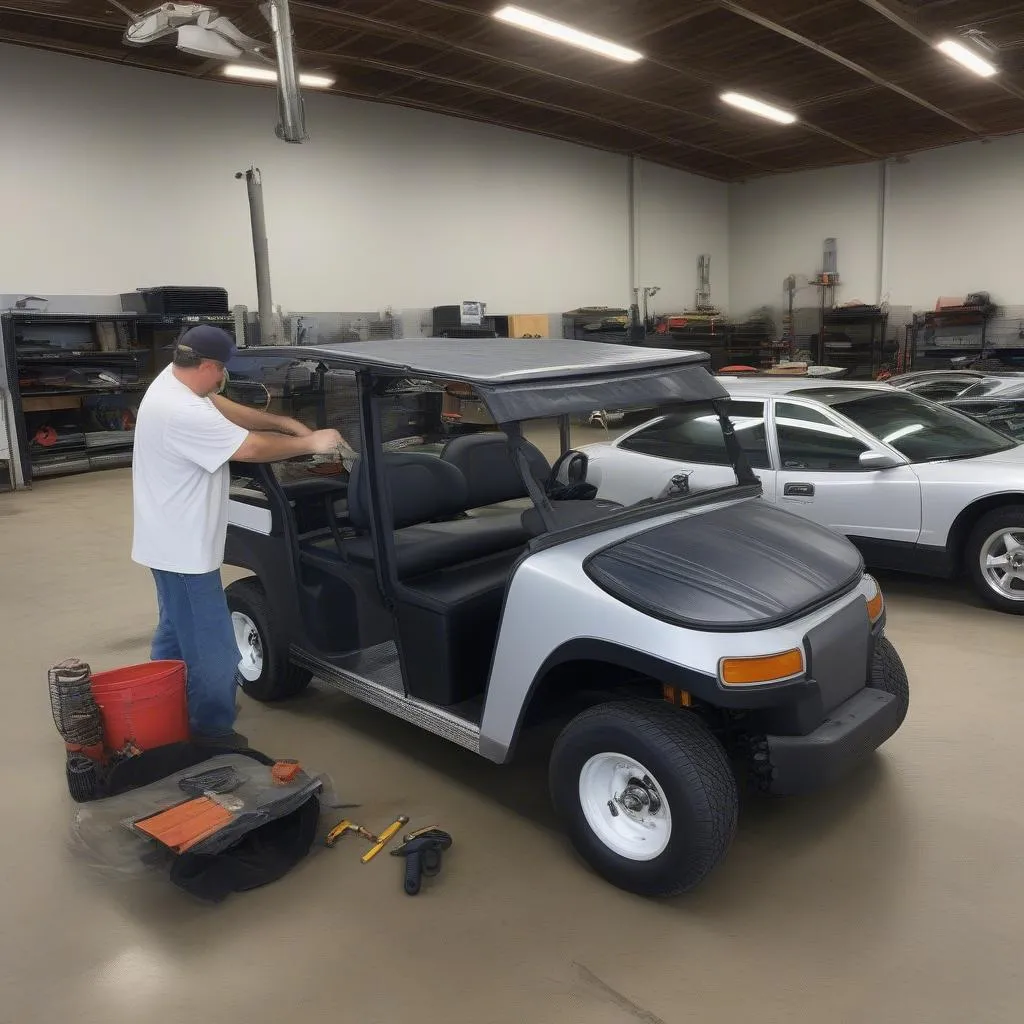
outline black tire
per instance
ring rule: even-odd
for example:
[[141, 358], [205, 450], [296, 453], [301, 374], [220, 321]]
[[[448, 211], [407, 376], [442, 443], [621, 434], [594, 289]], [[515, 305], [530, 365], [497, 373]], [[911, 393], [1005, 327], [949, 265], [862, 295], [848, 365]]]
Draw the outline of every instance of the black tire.
[[1018, 599], [999, 594], [989, 582], [982, 564], [982, 550], [989, 538], [1002, 530], [1024, 533], [1024, 505], [1012, 505], [998, 508], [981, 517], [970, 534], [965, 551], [968, 572], [975, 588], [981, 598], [993, 608], [1007, 613], [1024, 615], [1024, 587], [1015, 588], [1015, 593], [1020, 595]]
[[898, 652], [887, 638], [883, 637], [878, 640], [875, 649], [869, 686], [890, 694], [898, 700], [901, 706], [901, 710], [898, 727], [902, 725], [908, 711], [910, 697], [908, 676]]
[[258, 701], [265, 702], [284, 700], [301, 692], [309, 684], [311, 673], [290, 663], [288, 654], [289, 646], [287, 638], [271, 616], [263, 587], [255, 578], [247, 578], [230, 584], [225, 591], [230, 613], [238, 612], [248, 617], [255, 626], [262, 654], [262, 671], [256, 679], [250, 680], [242, 676], [242, 688], [247, 695]]
[[[724, 857], [735, 833], [738, 810], [737, 784], [725, 751], [701, 720], [690, 712], [649, 701], [626, 701], [599, 705], [581, 713], [568, 724], [554, 745], [549, 768], [552, 801], [576, 850], [596, 872], [621, 889], [647, 896], [669, 896], [694, 889]], [[649, 771], [672, 817], [667, 847], [651, 860], [628, 858], [605, 844], [587, 820], [580, 794], [580, 774], [593, 756], [609, 752], [633, 759]]]

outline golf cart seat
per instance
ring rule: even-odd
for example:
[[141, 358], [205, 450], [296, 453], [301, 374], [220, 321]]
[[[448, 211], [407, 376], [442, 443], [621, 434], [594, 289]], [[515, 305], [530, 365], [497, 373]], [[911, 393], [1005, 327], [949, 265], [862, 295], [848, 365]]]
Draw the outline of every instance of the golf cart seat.
[[[512, 516], [464, 517], [470, 501], [465, 479], [457, 467], [432, 455], [398, 452], [384, 455], [391, 504], [398, 577], [404, 580], [522, 547], [527, 539], [518, 511]], [[353, 563], [373, 566], [374, 548], [369, 532], [370, 520], [365, 460], [357, 459], [350, 474], [348, 514], [350, 523], [361, 535], [344, 541], [344, 554]]]
[[[509, 450], [507, 436], [499, 430], [457, 436], [446, 444], [441, 454], [441, 460], [454, 466], [460, 470], [466, 482], [468, 494], [468, 508], [475, 509], [528, 497], [528, 490]], [[551, 468], [546, 458], [532, 443], [524, 441], [524, 450], [533, 475], [543, 487], [550, 474]]]

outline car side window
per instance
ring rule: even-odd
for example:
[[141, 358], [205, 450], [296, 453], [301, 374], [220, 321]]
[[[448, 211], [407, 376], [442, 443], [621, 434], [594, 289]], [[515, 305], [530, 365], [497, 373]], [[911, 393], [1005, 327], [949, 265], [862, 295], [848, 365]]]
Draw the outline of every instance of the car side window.
[[812, 408], [787, 402], [777, 402], [775, 409], [775, 422], [779, 445], [781, 469], [821, 472], [840, 472], [861, 471], [860, 455], [870, 449], [844, 427]]
[[[717, 414], [709, 405], [701, 405], [667, 415], [620, 442], [621, 449], [673, 461], [727, 466], [731, 464]], [[731, 400], [726, 403], [726, 408], [741, 446], [752, 468], [769, 469], [770, 463], [767, 448], [764, 420], [764, 402]]]

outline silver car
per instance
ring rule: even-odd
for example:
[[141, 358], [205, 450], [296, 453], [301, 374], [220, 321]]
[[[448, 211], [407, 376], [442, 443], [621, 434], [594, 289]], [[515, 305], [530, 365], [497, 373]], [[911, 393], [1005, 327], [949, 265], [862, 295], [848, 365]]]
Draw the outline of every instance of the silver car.
[[[941, 576], [968, 573], [982, 599], [1001, 611], [1024, 614], [1024, 445], [962, 414], [888, 385], [822, 382], [781, 378], [721, 379], [730, 396], [729, 413], [767, 501], [848, 537], [860, 548], [870, 566]], [[590, 475], [602, 498], [629, 503], [672, 474], [686, 474], [691, 490], [720, 487], [728, 472], [723, 452], [698, 414], [655, 418], [606, 443], [589, 447]]]

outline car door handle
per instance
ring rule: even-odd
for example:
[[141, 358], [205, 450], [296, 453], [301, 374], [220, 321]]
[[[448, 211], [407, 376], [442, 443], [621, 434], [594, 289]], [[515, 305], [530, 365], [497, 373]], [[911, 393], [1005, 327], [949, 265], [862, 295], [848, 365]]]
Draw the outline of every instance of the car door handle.
[[795, 482], [793, 483], [788, 483], [784, 485], [784, 496], [795, 497], [813, 497], [815, 493], [815, 489], [814, 485], [810, 483]]

